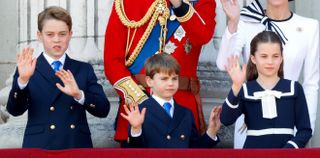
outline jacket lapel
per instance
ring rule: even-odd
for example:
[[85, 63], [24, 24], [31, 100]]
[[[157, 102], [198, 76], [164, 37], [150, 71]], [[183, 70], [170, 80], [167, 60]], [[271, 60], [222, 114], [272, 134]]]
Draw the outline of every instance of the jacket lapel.
[[150, 97], [149, 104], [147, 102], [146, 108], [147, 106], [147, 111], [151, 112], [150, 113], [161, 121], [165, 123], [166, 125], [170, 125], [168, 124], [170, 123], [172, 119], [166, 112], [162, 107], [154, 98]]

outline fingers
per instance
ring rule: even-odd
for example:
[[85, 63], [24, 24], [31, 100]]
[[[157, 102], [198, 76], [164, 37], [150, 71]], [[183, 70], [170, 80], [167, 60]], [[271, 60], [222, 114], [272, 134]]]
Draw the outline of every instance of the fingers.
[[126, 114], [130, 114], [130, 110], [128, 109], [128, 105], [124, 104], [124, 109], [126, 113]]
[[56, 72], [56, 76], [57, 76], [61, 79], [63, 83], [66, 83], [71, 81], [75, 79], [74, 78], [70, 70], [67, 71], [63, 69], [61, 70]]
[[56, 82], [56, 87], [61, 91], [63, 91], [64, 88], [61, 84], [57, 83]]
[[146, 108], [143, 108], [141, 112], [141, 114], [143, 117], [144, 118], [146, 112]]
[[129, 121], [129, 117], [126, 115], [122, 113], [119, 114], [125, 119]]

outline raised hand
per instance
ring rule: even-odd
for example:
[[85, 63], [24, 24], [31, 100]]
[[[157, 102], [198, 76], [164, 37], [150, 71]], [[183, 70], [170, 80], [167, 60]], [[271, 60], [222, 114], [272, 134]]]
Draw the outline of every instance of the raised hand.
[[231, 55], [233, 56], [229, 57], [228, 58], [228, 65], [225, 65], [225, 69], [226, 69], [233, 83], [232, 85], [232, 89], [235, 96], [237, 96], [241, 88], [243, 83], [245, 82], [246, 78], [246, 64], [243, 65], [241, 69], [241, 67], [239, 63], [239, 59], [238, 56]]
[[238, 1], [239, 0], [220, 0], [223, 9], [229, 20], [228, 21], [228, 28], [231, 33], [237, 32], [236, 31], [240, 16], [240, 7]]
[[208, 129], [208, 133], [211, 135], [217, 135], [217, 133], [221, 126], [220, 118], [221, 110], [222, 112], [222, 107], [220, 106], [214, 106], [211, 112], [209, 120]]
[[57, 88], [64, 93], [77, 99], [78, 100], [80, 100], [82, 96], [80, 89], [79, 89], [77, 84], [75, 80], [73, 75], [70, 70], [66, 70], [68, 71], [62, 69], [61, 71], [57, 71], [56, 73], [56, 77], [57, 76], [60, 78], [64, 85], [64, 88], [61, 84], [57, 83], [56, 84]]
[[35, 49], [27, 47], [29, 48], [23, 48], [23, 50], [19, 53], [17, 55], [17, 64], [19, 76], [18, 79], [21, 84], [24, 84], [28, 82], [31, 77], [34, 73], [36, 65], [37, 58], [33, 58], [33, 54], [34, 50]]
[[120, 115], [128, 121], [133, 129], [141, 129], [142, 124], [143, 124], [146, 111], [146, 108], [143, 108], [140, 113], [138, 106], [139, 105], [135, 102], [133, 102], [128, 105], [124, 105], [124, 108], [127, 115], [123, 114], [125, 113], [120, 113]]

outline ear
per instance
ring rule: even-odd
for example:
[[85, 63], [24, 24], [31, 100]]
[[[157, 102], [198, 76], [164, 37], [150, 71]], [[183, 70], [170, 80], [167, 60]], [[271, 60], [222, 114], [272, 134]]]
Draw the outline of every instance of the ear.
[[43, 42], [42, 37], [42, 33], [39, 31], [37, 31], [37, 37], [40, 42]]
[[256, 64], [256, 61], [255, 56], [251, 55], [250, 54], [250, 59], [253, 64]]
[[146, 78], [145, 79], [148, 86], [148, 87], [152, 88], [154, 83], [153, 84], [153, 80], [150, 76], [146, 76]]

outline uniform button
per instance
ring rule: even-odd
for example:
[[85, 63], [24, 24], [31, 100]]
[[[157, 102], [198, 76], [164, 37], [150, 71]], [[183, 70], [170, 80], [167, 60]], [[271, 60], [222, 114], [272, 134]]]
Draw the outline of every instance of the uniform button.
[[180, 137], [181, 140], [185, 140], [185, 135], [182, 134]]
[[51, 106], [50, 109], [50, 111], [55, 111], [55, 107]]
[[70, 110], [73, 110], [73, 106], [70, 106]]
[[50, 129], [53, 130], [56, 128], [55, 125], [50, 125]]
[[172, 136], [168, 135], [166, 136], [167, 140], [170, 140], [172, 138], [170, 137]]
[[70, 126], [71, 129], [74, 129], [75, 127], [74, 123], [73, 125], [72, 123]]
[[17, 93], [16, 91], [14, 94], [14, 98], [16, 99], [18, 94]]
[[96, 106], [94, 104], [90, 104], [90, 106], [91, 108], [95, 108]]

